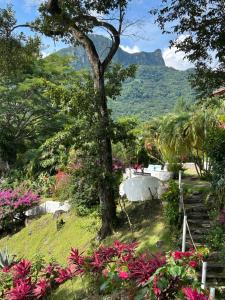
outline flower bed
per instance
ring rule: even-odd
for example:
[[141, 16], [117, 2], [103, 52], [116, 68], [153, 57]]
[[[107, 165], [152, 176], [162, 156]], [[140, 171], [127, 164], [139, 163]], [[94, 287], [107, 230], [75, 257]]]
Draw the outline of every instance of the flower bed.
[[138, 254], [136, 251], [136, 243], [127, 244], [117, 241], [110, 247], [101, 246], [91, 255], [81, 255], [77, 249], [72, 249], [69, 257], [67, 266], [63, 267], [55, 263], [47, 265], [41, 264], [34, 264], [24, 259], [17, 263], [9, 267], [2, 269], [0, 273], [1, 298], [12, 300], [43, 299], [58, 287], [65, 282], [79, 276], [91, 278], [95, 285], [96, 291], [100, 294], [110, 294], [115, 292], [128, 294], [131, 299], [154, 299], [158, 300], [175, 299], [200, 300], [207, 300], [209, 297], [200, 291], [195, 269], [201, 260], [201, 256], [193, 251], [187, 252], [171, 252], [164, 255], [151, 255], [147, 253]]

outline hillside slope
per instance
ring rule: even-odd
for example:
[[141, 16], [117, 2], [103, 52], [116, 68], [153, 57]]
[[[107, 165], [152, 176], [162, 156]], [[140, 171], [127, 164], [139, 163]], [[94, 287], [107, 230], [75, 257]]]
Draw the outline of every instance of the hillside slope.
[[[113, 60], [114, 63], [119, 63], [125, 66], [136, 64], [138, 68], [135, 78], [127, 81], [124, 85], [121, 96], [114, 102], [110, 103], [110, 107], [112, 111], [114, 118], [124, 115], [136, 115], [142, 120], [146, 120], [153, 116], [164, 114], [172, 111], [177, 100], [181, 97], [191, 102], [195, 100], [195, 94], [190, 85], [188, 78], [191, 74], [193, 70], [182, 71], [176, 70], [172, 68], [166, 67], [163, 59], [161, 50], [159, 49], [153, 52], [128, 53], [119, 48]], [[90, 68], [87, 56], [84, 50], [80, 45], [76, 47], [70, 47], [59, 50], [57, 54], [74, 56], [76, 58], [72, 64], [77, 69]], [[94, 35], [92, 37], [98, 51], [103, 59], [110, 44], [110, 40], [102, 36]]]
[[[24, 257], [32, 260], [36, 254], [40, 254], [48, 261], [53, 258], [65, 266], [71, 247], [77, 248], [81, 251], [87, 251], [97, 246], [98, 242], [95, 237], [99, 226], [99, 221], [95, 214], [89, 216], [81, 217], [77, 216], [75, 212], [71, 211], [70, 213], [62, 215], [65, 222], [64, 227], [59, 231], [56, 230], [56, 220], [50, 215], [45, 215], [31, 222], [28, 226], [12, 236], [8, 236], [0, 239], [0, 249], [7, 246], [10, 252], [15, 254], [19, 257]], [[121, 228], [110, 237], [103, 242], [110, 245], [114, 240], [129, 241], [137, 240], [139, 243], [139, 250], [147, 249], [153, 253], [160, 250], [156, 246], [156, 242], [160, 240], [164, 240], [164, 250], [169, 249], [170, 245], [170, 238], [163, 219], [160, 203], [145, 202], [141, 203], [129, 204], [128, 211], [134, 227], [134, 232], [132, 233], [127, 223], [125, 218], [121, 216]], [[51, 299], [58, 300], [66, 299], [70, 300], [75, 299], [80, 299], [79, 294], [83, 300], [82, 295], [85, 293], [84, 282], [78, 279], [74, 280], [63, 285], [58, 289]]]

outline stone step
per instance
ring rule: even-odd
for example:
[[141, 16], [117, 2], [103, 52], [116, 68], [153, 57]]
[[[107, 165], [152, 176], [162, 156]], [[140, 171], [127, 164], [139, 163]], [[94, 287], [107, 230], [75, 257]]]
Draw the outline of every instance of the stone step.
[[185, 204], [200, 203], [202, 203], [203, 205], [202, 199], [199, 197], [192, 197], [190, 198], [185, 198], [184, 201]]
[[192, 212], [194, 212], [207, 213], [207, 209], [206, 209], [205, 205], [204, 205], [201, 203], [194, 203], [192, 204], [186, 204], [185, 207], [187, 213], [190, 214]]
[[211, 224], [209, 220], [200, 220], [196, 218], [196, 219], [192, 217], [193, 218], [189, 218], [188, 216], [188, 223], [191, 229], [192, 227], [195, 228], [200, 228], [209, 229], [211, 226]]
[[219, 274], [219, 273], [223, 273], [223, 271], [225, 275], [225, 267], [222, 263], [212, 262], [208, 262], [207, 265], [207, 269], [209, 272], [213, 272], [213, 271]]
[[188, 218], [192, 218], [200, 221], [201, 220], [209, 220], [209, 217], [207, 211], [203, 212], [189, 212], [188, 210]]
[[204, 237], [208, 234], [209, 228], [202, 227], [198, 226], [200, 227], [196, 227], [196, 225], [194, 225], [190, 226], [190, 224], [189, 224], [190, 230], [192, 235], [198, 234], [196, 235], [202, 235]]
[[[195, 244], [198, 243], [202, 245], [203, 246], [205, 244], [206, 240], [206, 236], [202, 234], [194, 233], [196, 234], [192, 234], [192, 237]], [[189, 232], [186, 237], [186, 241], [190, 243], [191, 241], [191, 237], [190, 239]]]
[[207, 259], [208, 262], [213, 262], [218, 261], [216, 262], [220, 261], [220, 252], [218, 251], [214, 251], [213, 253], [212, 251]]

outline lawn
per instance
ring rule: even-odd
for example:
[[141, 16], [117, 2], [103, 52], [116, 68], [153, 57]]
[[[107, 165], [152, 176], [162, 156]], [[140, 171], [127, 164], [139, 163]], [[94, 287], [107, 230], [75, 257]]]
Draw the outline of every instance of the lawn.
[[[61, 230], [57, 231], [56, 226], [56, 220], [50, 215], [45, 215], [31, 222], [28, 226], [12, 236], [3, 237], [0, 241], [0, 248], [7, 246], [11, 253], [15, 253], [19, 257], [25, 257], [32, 260], [37, 253], [44, 256], [47, 261], [54, 259], [60, 263], [65, 264], [71, 247], [79, 248], [82, 251], [86, 251], [98, 245], [96, 234], [100, 224], [99, 219], [95, 213], [89, 216], [81, 217], [76, 215], [75, 211], [62, 215], [65, 224]], [[111, 244], [114, 240], [118, 239], [122, 241], [139, 241], [138, 251], [142, 251], [148, 249], [153, 253], [163, 250], [167, 250], [171, 247], [170, 235], [163, 220], [162, 208], [159, 202], [146, 202], [142, 203], [138, 203], [126, 203], [126, 208], [131, 220], [133, 226], [133, 230], [130, 229], [126, 217], [120, 211], [119, 215], [120, 225], [113, 235], [104, 241], [105, 244]], [[53, 295], [53, 299], [61, 300], [62, 299], [79, 299], [79, 295], [84, 293], [84, 289], [85, 283], [78, 279], [67, 283], [61, 286], [59, 290]], [[161, 249], [156, 248], [156, 241], [164, 241]]]

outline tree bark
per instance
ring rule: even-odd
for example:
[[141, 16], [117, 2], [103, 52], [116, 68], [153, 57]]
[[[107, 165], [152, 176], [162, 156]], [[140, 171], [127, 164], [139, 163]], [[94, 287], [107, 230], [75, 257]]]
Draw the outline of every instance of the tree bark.
[[112, 150], [110, 134], [110, 122], [107, 105], [107, 100], [105, 92], [104, 75], [104, 71], [100, 70], [99, 74], [95, 77], [95, 85], [99, 98], [98, 108], [99, 112], [99, 127], [100, 131], [99, 138], [99, 154], [100, 162], [102, 169], [102, 173], [100, 177], [99, 188], [99, 194], [101, 210], [102, 226], [99, 233], [100, 239], [104, 239], [108, 235], [112, 234], [113, 226], [116, 221], [116, 206], [114, 196], [113, 181], [112, 158]]
[[103, 62], [101, 62], [95, 46], [90, 38], [86, 35], [85, 35], [74, 25], [71, 29], [75, 38], [82, 44], [86, 51], [89, 61], [91, 65], [94, 77], [94, 83], [97, 96], [96, 104], [98, 109], [99, 131], [99, 160], [102, 170], [99, 181], [99, 195], [101, 210], [102, 225], [99, 234], [99, 238], [103, 239], [112, 233], [113, 227], [116, 221], [116, 206], [114, 194], [113, 183], [112, 156], [112, 150], [110, 132], [110, 119], [108, 111], [106, 94], [105, 89], [104, 75], [107, 67], [119, 46], [120, 41], [119, 34], [115, 32], [113, 32], [115, 36], [115, 43], [113, 43], [108, 55]]

